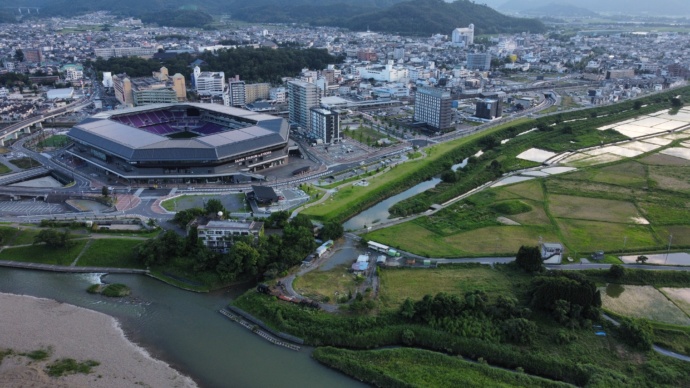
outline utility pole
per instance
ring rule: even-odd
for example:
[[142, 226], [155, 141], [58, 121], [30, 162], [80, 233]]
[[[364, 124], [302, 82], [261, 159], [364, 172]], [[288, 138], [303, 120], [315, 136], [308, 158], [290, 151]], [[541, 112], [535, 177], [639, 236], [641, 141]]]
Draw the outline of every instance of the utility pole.
[[668, 257], [669, 254], [672, 241], [672, 234], [670, 234], [669, 237], [669, 241], [668, 245], [667, 252], [665, 259], [664, 265], [666, 265]]

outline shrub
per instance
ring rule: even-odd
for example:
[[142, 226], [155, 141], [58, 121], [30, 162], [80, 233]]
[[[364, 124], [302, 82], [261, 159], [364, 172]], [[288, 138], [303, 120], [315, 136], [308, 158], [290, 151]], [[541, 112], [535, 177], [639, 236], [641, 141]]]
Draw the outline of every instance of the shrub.
[[641, 350], [651, 350], [654, 340], [654, 336], [653, 329], [649, 321], [642, 319], [624, 319], [621, 323], [619, 330], [624, 341]]
[[102, 291], [102, 294], [109, 297], [121, 297], [129, 295], [131, 291], [127, 285], [116, 283], [114, 284], [110, 284], [104, 287]]
[[613, 264], [610, 268], [608, 272], [608, 276], [612, 279], [613, 279], [617, 280], [623, 278], [625, 274], [625, 268], [621, 265], [617, 264]]

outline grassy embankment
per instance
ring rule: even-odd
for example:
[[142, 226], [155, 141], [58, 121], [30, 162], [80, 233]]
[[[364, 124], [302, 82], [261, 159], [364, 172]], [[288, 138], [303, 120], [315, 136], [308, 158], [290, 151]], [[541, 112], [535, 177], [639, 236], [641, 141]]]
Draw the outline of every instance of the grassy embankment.
[[[567, 329], [556, 322], [549, 314], [534, 310], [529, 318], [539, 327], [531, 344], [515, 345], [506, 342], [480, 338], [471, 326], [452, 335], [439, 329], [404, 320], [397, 311], [404, 298], [420, 299], [423, 295], [445, 292], [462, 297], [466, 292], [477, 289], [486, 291], [491, 304], [501, 296], [515, 298], [520, 306], [529, 306], [529, 287], [531, 276], [511, 266], [499, 265], [494, 269], [484, 266], [467, 264], [446, 266], [435, 269], [382, 269], [378, 309], [365, 314], [346, 313], [332, 314], [303, 308], [251, 291], [233, 302], [275, 328], [304, 338], [310, 345], [326, 345], [358, 349], [370, 349], [384, 346], [403, 345], [440, 351], [445, 354], [434, 354], [434, 365], [447, 365], [457, 359], [452, 355], [459, 355], [513, 370], [518, 369], [528, 374], [584, 386], [676, 386], [690, 384], [687, 364], [652, 352], [640, 351], [627, 345], [614, 327], [601, 322], [608, 336], [599, 338], [591, 326]], [[381, 353], [374, 352], [350, 353], [327, 349], [328, 354], [339, 354], [342, 362], [330, 357], [327, 364], [370, 383], [379, 382], [409, 381], [411, 385], [443, 386], [447, 384], [421, 384], [400, 370], [407, 367], [411, 373], [418, 372], [422, 379], [432, 369], [436, 375], [432, 381], [450, 381], [457, 378], [454, 368], [432, 368], [422, 361], [426, 356], [417, 350], [387, 353], [388, 361], [375, 361]], [[655, 286], [687, 284], [689, 275], [663, 271], [648, 275], [632, 271], [619, 281], [643, 281]], [[676, 350], [687, 352], [688, 333], [673, 326], [655, 326], [656, 343], [677, 342]], [[308, 291], [311, 286], [315, 292], [330, 293], [334, 286], [328, 286], [321, 280], [312, 283], [306, 275], [300, 285]], [[596, 282], [607, 278], [604, 271], [585, 271]], [[420, 357], [419, 367], [408, 362], [410, 353]], [[483, 324], [491, 327], [493, 321], [486, 319]], [[462, 317], [457, 324], [467, 324]], [[514, 380], [513, 385], [527, 384]], [[477, 371], [467, 371], [468, 376]], [[396, 384], [382, 383], [388, 387]]]
[[360, 211], [372, 206], [379, 201], [400, 192], [437, 174], [436, 164], [442, 164], [454, 149], [469, 143], [489, 133], [497, 132], [509, 126], [505, 125], [490, 129], [483, 133], [436, 145], [427, 149], [427, 158], [412, 161], [395, 166], [387, 173], [370, 179], [368, 186], [354, 186], [350, 185], [342, 188], [324, 203], [307, 209], [303, 213], [315, 219], [326, 221], [330, 220], [343, 221]]
[[355, 378], [380, 386], [413, 387], [442, 387], [455, 386], [484, 388], [489, 386], [502, 388], [515, 387], [571, 387], [571, 385], [511, 371], [495, 368], [479, 363], [475, 363], [426, 350], [405, 348], [363, 351], [356, 351], [327, 347], [316, 348], [312, 355], [316, 360]]

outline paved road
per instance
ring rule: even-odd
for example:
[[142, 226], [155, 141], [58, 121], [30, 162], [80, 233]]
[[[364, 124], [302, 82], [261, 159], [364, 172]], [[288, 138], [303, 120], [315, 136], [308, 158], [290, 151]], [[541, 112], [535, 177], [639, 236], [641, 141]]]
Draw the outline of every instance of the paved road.
[[[652, 349], [655, 351], [663, 355], [687, 362], [690, 362], [690, 357], [685, 355], [679, 354], [653, 344]], [[621, 326], [619, 322], [606, 314], [602, 314], [602, 317], [606, 320], [612, 323], [615, 327]]]

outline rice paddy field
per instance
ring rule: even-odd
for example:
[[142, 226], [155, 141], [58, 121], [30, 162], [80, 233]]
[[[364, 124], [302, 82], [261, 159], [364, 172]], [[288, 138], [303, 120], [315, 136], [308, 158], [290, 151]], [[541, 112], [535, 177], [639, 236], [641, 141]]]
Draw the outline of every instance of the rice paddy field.
[[[690, 319], [686, 313], [670, 300], [662, 292], [651, 286], [641, 286], [610, 284], [602, 290], [602, 302], [603, 308], [624, 316], [638, 318], [644, 318], [655, 321], [676, 325], [686, 326], [690, 325]], [[690, 294], [689, 289], [671, 289], [671, 295], [688, 303], [686, 299]]]
[[[433, 214], [365, 234], [365, 238], [428, 257], [462, 257], [514, 254], [521, 245], [537, 245], [538, 241], [561, 242], [566, 248], [566, 256], [571, 256], [576, 261], [594, 251], [603, 250], [608, 253], [625, 252], [651, 252], [665, 249], [672, 234], [671, 249], [690, 246], [690, 157], [685, 158], [686, 151], [690, 155], [690, 132], [675, 115], [672, 120], [662, 113], [643, 117], [621, 125], [627, 130], [650, 126], [649, 133], [660, 132], [658, 136], [620, 145], [595, 148], [587, 151], [586, 158], [613, 157], [598, 162], [578, 165], [577, 170], [557, 175], [533, 173], [531, 180], [491, 188], [469, 197]], [[504, 215], [496, 204], [516, 200], [526, 205], [517, 213]], [[665, 128], [672, 124], [678, 126], [678, 131], [669, 134]], [[670, 156], [667, 149], [682, 149]], [[519, 225], [504, 225], [506, 219]], [[638, 128], [629, 127], [635, 121]], [[577, 165], [566, 160], [566, 165]]]

